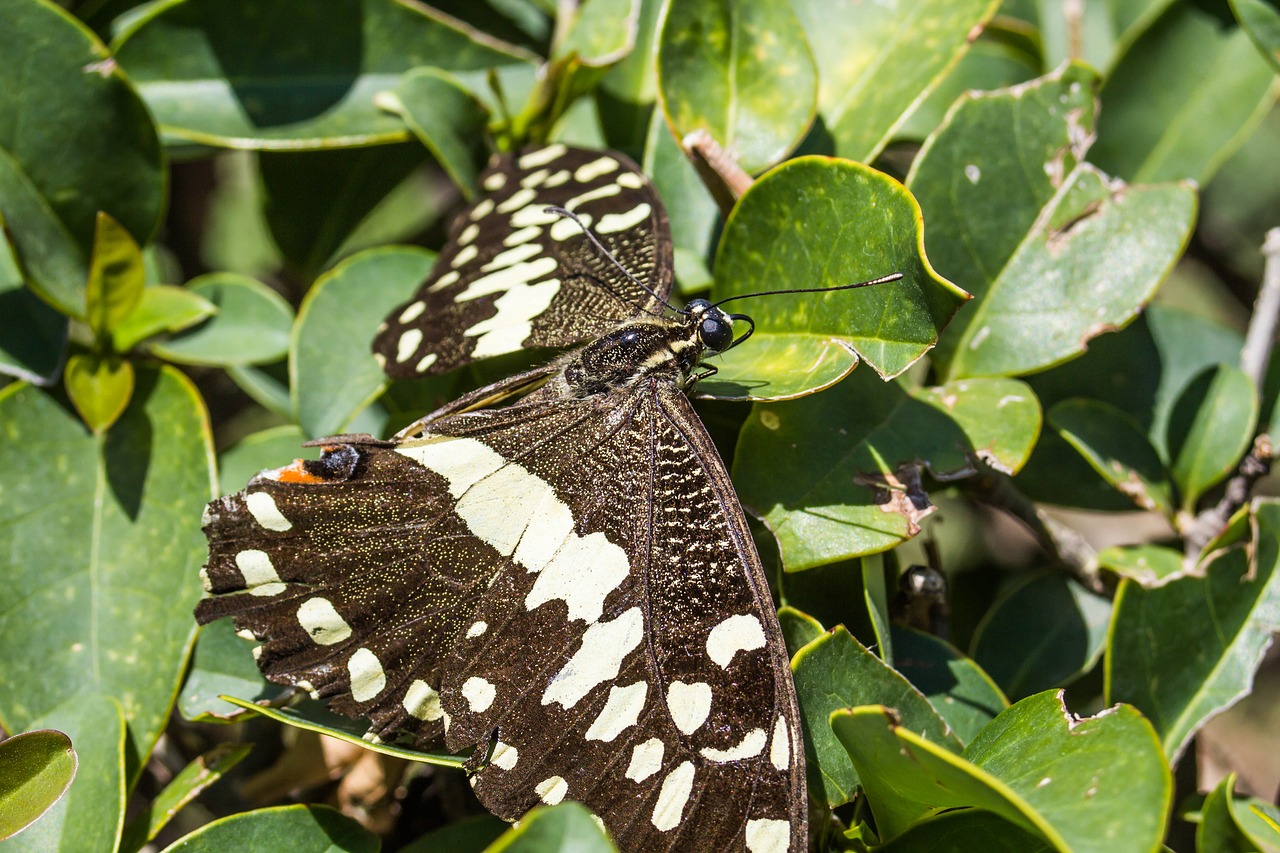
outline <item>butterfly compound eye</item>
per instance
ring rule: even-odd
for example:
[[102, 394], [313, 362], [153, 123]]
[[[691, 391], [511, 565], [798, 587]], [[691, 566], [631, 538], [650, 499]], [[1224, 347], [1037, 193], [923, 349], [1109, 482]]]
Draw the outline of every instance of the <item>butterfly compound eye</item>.
[[728, 348], [733, 339], [733, 332], [731, 322], [724, 316], [718, 312], [713, 314], [709, 314], [702, 319], [699, 326], [699, 337], [703, 345], [715, 352], [721, 352]]

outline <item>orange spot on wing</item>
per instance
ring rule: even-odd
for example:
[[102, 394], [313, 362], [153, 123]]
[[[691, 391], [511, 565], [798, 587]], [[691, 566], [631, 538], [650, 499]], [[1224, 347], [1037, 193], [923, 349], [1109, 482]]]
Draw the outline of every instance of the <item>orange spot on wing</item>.
[[282, 483], [294, 483], [309, 484], [324, 483], [324, 479], [308, 471], [304, 466], [304, 460], [298, 459], [290, 465], [276, 470], [274, 479]]

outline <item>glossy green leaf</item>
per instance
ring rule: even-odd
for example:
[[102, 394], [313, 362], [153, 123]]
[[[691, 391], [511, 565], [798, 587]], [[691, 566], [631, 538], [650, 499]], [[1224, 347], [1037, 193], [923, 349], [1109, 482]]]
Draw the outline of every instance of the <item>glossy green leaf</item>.
[[64, 733], [55, 730], [43, 729], [18, 734], [0, 743], [0, 841], [9, 838], [37, 820], [61, 798], [71, 784], [77, 770], [77, 757], [71, 741]]
[[817, 619], [795, 608], [788, 606], [784, 606], [778, 609], [777, 616], [788, 653], [792, 656], [801, 648], [821, 636], [825, 630]]
[[419, 66], [433, 66], [451, 72], [473, 90], [484, 89], [487, 69], [494, 68], [516, 90], [515, 77], [531, 78], [532, 55], [484, 36], [427, 6], [384, 0], [333, 0], [322, 5], [304, 0], [282, 0], [266, 8], [249, 0], [172, 0], [152, 7], [124, 31], [115, 41], [116, 57], [131, 76], [165, 132], [194, 142], [229, 147], [290, 150], [357, 146], [407, 140], [410, 133], [398, 116], [379, 109], [375, 95], [394, 88], [401, 73]]
[[287, 689], [267, 682], [246, 650], [246, 641], [235, 635], [235, 626], [231, 620], [219, 620], [200, 629], [190, 669], [177, 699], [177, 708], [185, 719], [196, 722], [229, 722], [244, 717], [244, 708], [217, 698], [222, 695], [247, 697], [255, 701], [262, 699], [275, 700]]
[[415, 141], [353, 149], [275, 152], [259, 152], [258, 158], [262, 181], [264, 212], [269, 230], [289, 269], [300, 279], [310, 283], [329, 263], [360, 222], [412, 173], [427, 161], [427, 152]]
[[434, 253], [411, 247], [389, 247], [365, 251], [346, 260], [320, 278], [302, 303], [290, 344], [290, 383], [293, 403], [304, 432], [314, 438], [341, 432], [356, 414], [380, 394], [387, 384], [385, 374], [375, 359], [370, 346], [379, 325], [393, 308], [407, 300], [422, 283], [434, 262]]
[[929, 512], [929, 505], [921, 505], [919, 487], [908, 493], [914, 464], [923, 463], [938, 478], [955, 478], [972, 472], [975, 457], [1011, 471], [1020, 467], [1036, 438], [1040, 416], [1036, 400], [1023, 383], [1012, 380], [965, 380], [936, 388], [906, 389], [903, 382], [884, 383], [866, 368], [833, 389], [797, 401], [756, 405], [741, 432], [732, 473], [741, 500], [763, 519], [776, 536], [788, 572], [891, 548], [915, 534], [918, 519]]
[[1156, 589], [1145, 589], [1130, 580], [1120, 582], [1106, 653], [1106, 702], [1128, 702], [1142, 711], [1155, 727], [1166, 755], [1173, 761], [1204, 722], [1246, 694], [1273, 632], [1280, 628], [1280, 583], [1276, 582], [1280, 561], [1280, 503], [1261, 499], [1252, 504], [1253, 559], [1243, 546], [1225, 550], [1202, 568], [1203, 576], [1182, 577]]
[[851, 800], [860, 781], [859, 774], [827, 722], [833, 711], [852, 706], [876, 703], [894, 708], [904, 721], [906, 727], [931, 742], [942, 744], [942, 748], [958, 751], [962, 746], [926, 698], [901, 675], [885, 664], [848, 633], [843, 626], [837, 626], [797, 652], [791, 663], [804, 724], [806, 763], [810, 789], [815, 797], [821, 795], [832, 807]]
[[517, 826], [512, 828], [486, 849], [486, 853], [616, 853], [616, 848], [587, 809], [578, 803], [569, 802], [547, 808], [539, 807], [526, 814]]
[[287, 359], [281, 360], [261, 367], [232, 365], [226, 368], [228, 376], [250, 397], [269, 411], [283, 418], [291, 420], [295, 417], [289, 391]]
[[887, 144], [915, 106], [941, 80], [969, 46], [972, 37], [1000, 5], [992, 0], [913, 0], [904, 4], [884, 5], [847, 0], [794, 0], [793, 4], [811, 44], [819, 72], [817, 145], [839, 156], [869, 163]]
[[217, 782], [229, 771], [248, 755], [252, 748], [249, 744], [221, 743], [184, 767], [144, 809], [131, 819], [124, 829], [120, 846], [121, 853], [133, 853], [155, 838], [158, 834], [182, 808], [206, 789]]
[[589, 0], [571, 9], [561, 7], [557, 10], [561, 20], [556, 23], [564, 36], [553, 45], [552, 53], [553, 59], [572, 55], [594, 65], [611, 65], [630, 53], [635, 43], [640, 2], [636, 0]]
[[155, 285], [144, 289], [134, 309], [120, 320], [112, 330], [113, 348], [118, 352], [126, 352], [146, 339], [165, 332], [178, 332], [208, 318], [218, 311], [217, 307], [207, 299], [185, 288], [168, 285]]
[[780, 161], [804, 136], [813, 120], [817, 95], [817, 70], [801, 24], [787, 0], [753, 0], [747, 3], [730, 0], [687, 0], [669, 5], [659, 39], [657, 62], [663, 108], [677, 134], [682, 138], [696, 130], [704, 130], [734, 155], [747, 172], [757, 173]]
[[[1131, 321], [1181, 253], [1194, 219], [1195, 195], [1189, 185], [1123, 187], [1082, 161], [1093, 124], [1095, 73], [1077, 63], [1022, 87], [989, 93], [972, 93], [958, 101], [946, 121], [925, 144], [907, 180], [929, 223], [928, 248], [938, 270], [978, 296], [939, 344], [935, 357], [948, 377], [1011, 375], [1043, 369], [1082, 353], [1090, 338]], [[1009, 139], [1008, 144], [992, 146], [992, 138]]]
[[[649, 147], [645, 141], [655, 119], [665, 124], [661, 111], [654, 108], [657, 97], [656, 46], [658, 24], [665, 3], [661, 0], [640, 0], [636, 29], [635, 45], [630, 53], [616, 64], [602, 77], [594, 95], [607, 138], [607, 147], [628, 153], [638, 160], [641, 151], [648, 157]], [[661, 192], [664, 202], [669, 202], [666, 193]]]
[[232, 366], [260, 364], [278, 359], [287, 352], [294, 313], [287, 302], [272, 289], [253, 279], [234, 273], [213, 273], [199, 277], [188, 284], [188, 289], [218, 307], [217, 313], [205, 322], [151, 347], [152, 351], [163, 358], [181, 364]]
[[1049, 423], [1063, 439], [1079, 452], [1095, 471], [1142, 509], [1155, 510], [1171, 517], [1175, 501], [1172, 482], [1159, 455], [1137, 423], [1125, 413], [1101, 401], [1078, 398], [1057, 403], [1048, 413]]
[[1017, 585], [998, 600], [978, 627], [972, 641], [971, 656], [1012, 698], [1016, 699], [1066, 684], [1093, 667], [1103, 653], [1111, 612], [1111, 602], [1106, 598], [1091, 592], [1061, 573], [1053, 572], [1032, 577]]
[[64, 379], [67, 395], [84, 422], [94, 433], [102, 433], [117, 421], [129, 403], [135, 387], [135, 372], [132, 363], [115, 356], [102, 356], [91, 353], [76, 353], [68, 359]]
[[993, 813], [976, 809], [960, 809], [943, 813], [915, 825], [883, 846], [877, 849], [877, 853], [965, 853], [978, 850], [988, 853], [1052, 853], [1055, 847], [1046, 840]]
[[127, 230], [105, 213], [100, 212], [97, 218], [95, 235], [86, 288], [84, 316], [98, 340], [109, 340], [111, 331], [137, 306], [145, 286], [145, 274], [142, 254], [137, 244]]
[[[1269, 848], [1251, 837], [1237, 817], [1236, 809], [1248, 808], [1247, 801], [1237, 802], [1233, 791], [1237, 775], [1231, 772], [1214, 789], [1206, 795], [1201, 810], [1201, 817], [1196, 833], [1196, 849], [1202, 853], [1255, 853]], [[1269, 847], [1273, 850], [1280, 841], [1280, 833], [1273, 825], [1270, 829]]]
[[0, 213], [29, 283], [64, 314], [82, 316], [85, 284], [98, 211], [106, 211], [139, 241], [146, 242], [157, 228], [165, 205], [163, 154], [145, 107], [104, 47], [88, 29], [52, 3], [41, 0], [0, 0], [0, 55], [5, 59], [0, 65]]
[[6, 650], [5, 679], [0, 680], [0, 709], [9, 728], [23, 729], [55, 707], [99, 692], [119, 699], [129, 724], [129, 775], [136, 773], [167, 721], [194, 632], [191, 612], [200, 592], [198, 573], [206, 547], [196, 521], [212, 492], [212, 446], [207, 415], [195, 387], [176, 369], [140, 370], [133, 400], [119, 421], [104, 434], [93, 436], [53, 398], [30, 387], [12, 386], [0, 392], [0, 470], [23, 471], [25, 476], [0, 478], [0, 552], [8, 555], [6, 582], [0, 593], [0, 647]]
[[645, 143], [643, 169], [651, 178], [664, 203], [671, 229], [676, 279], [684, 293], [697, 291], [711, 286], [710, 260], [715, 250], [721, 220], [719, 207], [671, 131], [661, 111], [654, 111]]
[[721, 374], [698, 385], [701, 394], [734, 399], [779, 399], [803, 395], [838, 380], [856, 365], [861, 356], [883, 376], [894, 377], [922, 357], [968, 295], [935, 273], [924, 253], [920, 211], [911, 195], [891, 177], [857, 163], [818, 157], [804, 157], [789, 161], [757, 180], [737, 204], [725, 227], [715, 264], [716, 299], [783, 288], [814, 288], [847, 285], [900, 272], [902, 280], [848, 292], [778, 295], [735, 304], [732, 310], [751, 313], [757, 329], [749, 345], [737, 347], [713, 361]]
[[886, 839], [897, 835], [920, 819], [948, 809], [975, 807], [990, 811], [1049, 841], [1053, 849], [1078, 853], [1110, 853], [1122, 837], [1127, 851], [1157, 851], [1171, 798], [1171, 778], [1149, 725], [1134, 709], [1121, 706], [1085, 719], [1066, 712], [1059, 697], [1050, 692], [1027, 698], [1000, 714], [969, 746], [962, 757], [950, 753], [898, 725], [895, 718], [883, 707], [866, 707], [834, 712], [831, 724], [859, 770], [877, 826]]
[[[7, 375], [39, 385], [51, 385], [61, 365], [66, 346], [68, 325], [66, 319], [25, 286], [8, 241], [0, 231], [0, 375]], [[4, 223], [0, 217], [0, 229]]]
[[[368, 729], [367, 721], [356, 720], [330, 712], [322, 702], [312, 701], [289, 707], [271, 707], [258, 705], [248, 700], [227, 695], [218, 697], [231, 704], [296, 728], [317, 733], [349, 743], [377, 753], [420, 763], [453, 768], [463, 768], [468, 756], [428, 753], [399, 747], [385, 743], [375, 743], [364, 739], [363, 735]], [[248, 645], [241, 641], [241, 654], [246, 656]]]
[[1110, 570], [1147, 588], [1161, 585], [1174, 575], [1182, 570], [1182, 553], [1173, 549], [1155, 545], [1111, 546], [1099, 551], [1096, 558], [1100, 567]]
[[1182, 508], [1190, 513], [1201, 495], [1231, 472], [1250, 445], [1260, 409], [1257, 388], [1243, 371], [1233, 365], [1219, 365], [1202, 373], [1187, 386], [1175, 404], [1169, 423], [1168, 443], [1173, 455], [1171, 470], [1174, 480], [1182, 492]]
[[978, 664], [938, 637], [916, 630], [895, 625], [892, 630], [894, 653], [894, 667], [924, 695], [962, 744], [969, 743], [985, 725], [1008, 706], [1008, 701], [992, 679]]
[[1253, 130], [1276, 98], [1275, 74], [1241, 29], [1224, 29], [1216, 18], [1192, 3], [1173, 3], [1142, 33], [1112, 69], [1100, 95], [1105, 108], [1098, 121], [1098, 139], [1091, 152], [1091, 160], [1108, 173], [1133, 182], [1146, 182], [1191, 179], [1204, 183]]
[[376, 835], [360, 826], [358, 822], [326, 806], [310, 805], [292, 805], [244, 812], [214, 821], [185, 836], [166, 848], [164, 853], [226, 853], [231, 850], [241, 853], [278, 853], [284, 849], [295, 853], [377, 853], [381, 845]]
[[1277, 73], [1280, 73], [1280, 9], [1265, 0], [1230, 0], [1231, 7], [1243, 30], [1247, 33], [1263, 56]]
[[417, 68], [406, 73], [400, 80], [392, 99], [388, 102], [453, 180], [467, 200], [474, 198], [478, 164], [482, 154], [480, 145], [489, 116], [484, 106], [448, 74], [433, 68]]
[[[34, 823], [1, 845], [5, 853], [100, 853], [114, 850], [123, 822], [125, 802], [125, 724], [118, 701], [94, 692], [85, 692], [58, 707], [49, 709], [33, 722], [37, 728], [55, 728], [68, 736], [74, 745], [78, 761], [83, 767], [62, 797]], [[7, 699], [0, 699], [6, 726], [12, 725], [14, 704]]]
[[400, 849], [400, 853], [441, 853], [441, 851], [457, 851], [457, 853], [478, 853], [497, 839], [511, 827], [506, 822], [487, 814], [478, 814], [454, 822], [421, 836]]
[[889, 596], [887, 586], [885, 561], [882, 554], [878, 553], [864, 556], [859, 560], [864, 604], [871, 623], [872, 632], [869, 636], [879, 658], [891, 668], [895, 666], [889, 611]]

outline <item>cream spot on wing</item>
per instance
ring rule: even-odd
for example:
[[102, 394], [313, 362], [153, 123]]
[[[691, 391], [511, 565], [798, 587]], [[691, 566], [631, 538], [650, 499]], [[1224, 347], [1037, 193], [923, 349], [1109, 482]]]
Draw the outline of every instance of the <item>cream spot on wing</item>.
[[244, 580], [245, 587], [252, 594], [258, 596], [272, 596], [284, 591], [286, 587], [277, 573], [268, 555], [263, 551], [255, 549], [247, 549], [236, 554], [235, 559], [236, 565]]
[[561, 776], [552, 776], [535, 786], [535, 791], [546, 805], [555, 805], [562, 801], [569, 790], [566, 782]]
[[660, 769], [665, 750], [663, 742], [656, 738], [651, 738], [643, 743], [636, 745], [633, 749], [630, 763], [625, 773], [626, 778], [636, 782], [641, 782], [650, 777]]
[[[492, 211], [494, 207], [494, 203], [492, 199], [486, 198], [480, 201], [473, 209], [469, 216], [473, 220], [477, 221], [489, 215]], [[505, 176], [503, 180], [505, 183]]]
[[476, 713], [481, 713], [487, 710], [492, 704], [496, 696], [496, 689], [494, 685], [482, 678], [473, 676], [466, 681], [461, 688], [461, 692], [468, 702], [471, 710]]
[[568, 149], [562, 144], [553, 144], [526, 154], [520, 157], [518, 161], [519, 169], [534, 169], [548, 164], [564, 155]]
[[513, 247], [527, 243], [540, 235], [542, 231], [541, 227], [530, 225], [511, 232], [503, 239], [503, 245], [507, 247]]
[[775, 724], [770, 751], [770, 761], [777, 770], [784, 771], [788, 769], [790, 761], [790, 737], [785, 717], [780, 715]]
[[510, 213], [528, 205], [535, 199], [536, 193], [533, 189], [525, 187], [519, 190], [510, 197], [496, 206], [496, 212], [504, 214]]
[[429, 293], [441, 290], [450, 286], [459, 280], [460, 274], [455, 270], [450, 270], [442, 275], [439, 279], [428, 288]]
[[202, 588], [207, 593], [212, 592], [212, 582], [208, 574], [207, 566], [202, 566], [199, 572]]
[[686, 760], [669, 773], [664, 780], [650, 821], [660, 831], [666, 832], [676, 827], [680, 822], [684, 808], [692, 791], [694, 775], [694, 764]]
[[437, 360], [439, 356], [435, 353], [429, 353], [417, 363], [415, 369], [417, 373], [426, 372]]
[[479, 225], [473, 222], [468, 225], [461, 233], [458, 240], [459, 244], [465, 245], [472, 242], [479, 235]]
[[569, 218], [563, 218], [551, 226], [549, 236], [558, 241], [562, 241], [583, 233], [583, 226], [590, 227], [592, 223], [592, 217], [588, 213], [579, 214], [582, 225]]
[[532, 243], [523, 243], [500, 253], [481, 267], [481, 271], [486, 272], [507, 268], [516, 263], [527, 260], [540, 254], [542, 250], [538, 244]]
[[427, 305], [421, 301], [416, 301], [405, 308], [398, 317], [399, 322], [403, 324], [409, 323], [416, 319], [424, 313]]
[[766, 642], [763, 628], [758, 618], [751, 614], [741, 614], [728, 617], [709, 632], [706, 643], [707, 655], [722, 668], [727, 669], [736, 653], [740, 651], [749, 651], [763, 648]]
[[568, 210], [576, 212], [577, 207], [587, 202], [611, 197], [620, 193], [621, 189], [616, 183], [610, 183], [581, 194], [570, 199], [564, 206]]
[[632, 172], [624, 172], [615, 179], [617, 183], [624, 187], [631, 189], [636, 189], [641, 188], [644, 184], [644, 179], [639, 175]]
[[468, 245], [459, 250], [452, 260], [450, 265], [456, 269], [463, 266], [473, 260], [478, 255], [478, 251], [474, 245]]
[[711, 761], [718, 763], [725, 763], [754, 757], [760, 754], [768, 741], [768, 736], [763, 729], [753, 729], [747, 733], [739, 743], [726, 750], [721, 750], [708, 747], [700, 750], [701, 755]]
[[367, 702], [377, 697], [386, 686], [386, 678], [380, 661], [370, 649], [362, 647], [356, 650], [348, 661], [348, 669], [351, 684], [350, 688], [353, 699], [358, 702]]
[[298, 607], [297, 616], [300, 624], [314, 642], [320, 645], [332, 645], [342, 642], [351, 636], [352, 630], [330, 601], [324, 598], [316, 597], [305, 601]]
[[546, 212], [547, 204], [535, 203], [516, 211], [510, 218], [510, 225], [514, 228], [523, 228], [533, 226], [541, 226], [550, 224], [560, 220], [560, 214]]
[[712, 700], [712, 690], [708, 684], [700, 682], [686, 684], [680, 681], [674, 681], [668, 686], [667, 703], [669, 712], [677, 728], [684, 734], [689, 735], [703, 725], [709, 716]]
[[468, 628], [466, 635], [467, 638], [475, 638], [480, 636], [485, 633], [488, 627], [487, 623], [484, 621], [477, 621]]
[[612, 686], [605, 705], [586, 733], [585, 739], [611, 742], [626, 729], [635, 725], [644, 706], [648, 687], [646, 682], [641, 681], [626, 687]]
[[515, 264], [489, 273], [474, 280], [456, 297], [457, 301], [466, 301], [528, 285], [535, 280], [554, 271], [557, 267], [557, 261], [547, 255], [527, 262]]
[[245, 498], [246, 507], [257, 523], [266, 529], [279, 532], [291, 529], [292, 525], [282, 514], [278, 508], [271, 493], [260, 491], [247, 494]]
[[574, 173], [574, 179], [581, 183], [586, 183], [616, 170], [620, 164], [611, 157], [605, 156], [581, 166]]
[[493, 191], [501, 189], [505, 184], [507, 179], [505, 174], [501, 172], [495, 172], [485, 178], [483, 185], [486, 190]]
[[495, 744], [494, 749], [490, 758], [490, 763], [504, 770], [510, 770], [514, 768], [518, 761], [518, 750], [513, 746], [505, 743], [499, 740]]
[[546, 179], [544, 186], [548, 188], [554, 188], [562, 185], [569, 180], [571, 176], [569, 170], [561, 170], [556, 172]]
[[406, 713], [415, 718], [429, 722], [443, 718], [444, 714], [440, 701], [439, 693], [421, 679], [416, 679], [410, 685], [402, 701]]
[[610, 622], [597, 622], [589, 626], [583, 634], [580, 647], [552, 680], [541, 698], [543, 706], [557, 701], [566, 709], [572, 708], [594, 688], [617, 677], [623, 660], [628, 654], [640, 645], [644, 635], [643, 618], [640, 608], [636, 607], [626, 611]]
[[748, 821], [746, 832], [746, 843], [749, 853], [784, 853], [788, 850], [790, 842], [790, 826], [788, 821], [773, 819], [756, 819]]
[[424, 337], [423, 333], [420, 329], [412, 328], [403, 333], [398, 342], [397, 347], [396, 359], [397, 363], [403, 363], [416, 353]]
[[631, 210], [620, 213], [610, 213], [602, 217], [596, 227], [596, 232], [606, 234], [626, 230], [635, 226], [647, 219], [651, 213], [651, 206], [647, 203], [641, 203]]
[[[580, 619], [592, 624], [601, 617], [607, 596], [625, 580], [629, 573], [629, 563], [625, 552], [607, 539], [604, 533], [595, 532], [583, 537], [572, 535], [566, 538], [552, 559], [542, 569], [525, 599], [525, 607], [530, 610], [553, 600], [563, 600], [568, 608], [568, 619]], [[590, 567], [590, 571], [583, 572], [583, 567]]]
[[549, 170], [545, 169], [540, 169], [525, 176], [520, 182], [522, 187], [533, 188], [541, 184], [550, 175]]

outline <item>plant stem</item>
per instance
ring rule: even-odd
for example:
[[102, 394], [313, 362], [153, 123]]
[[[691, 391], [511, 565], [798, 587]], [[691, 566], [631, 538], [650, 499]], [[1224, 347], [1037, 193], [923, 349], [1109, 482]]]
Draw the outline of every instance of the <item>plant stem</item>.
[[698, 172], [700, 177], [726, 217], [736, 202], [754, 182], [751, 176], [742, 169], [731, 154], [725, 149], [706, 130], [697, 130], [687, 135], [682, 141], [682, 146]]

